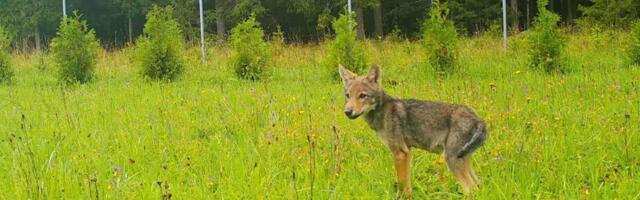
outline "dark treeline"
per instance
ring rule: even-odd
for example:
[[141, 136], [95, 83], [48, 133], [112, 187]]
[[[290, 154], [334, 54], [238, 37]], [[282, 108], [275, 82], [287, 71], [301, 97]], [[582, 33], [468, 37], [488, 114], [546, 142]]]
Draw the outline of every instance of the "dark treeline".
[[[228, 30], [253, 13], [257, 18], [268, 35], [278, 30], [282, 31], [288, 42], [314, 42], [332, 36], [331, 23], [339, 13], [345, 9], [347, 0], [204, 0], [205, 30], [210, 40], [225, 38]], [[161, 5], [171, 4], [175, 8], [174, 16], [181, 25], [187, 41], [197, 41], [199, 31], [198, 0], [67, 0], [67, 14], [71, 15], [73, 11], [78, 11], [94, 30], [104, 47], [121, 46], [141, 34], [145, 21], [145, 14], [154, 4]], [[13, 48], [42, 48], [54, 36], [62, 15], [62, 0], [0, 0], [0, 23], [14, 36]], [[419, 35], [420, 26], [433, 0], [353, 0], [353, 10], [357, 13], [358, 29], [358, 37], [375, 38], [389, 34], [393, 31], [414, 39]], [[631, 20], [636, 19], [640, 10], [640, 0], [550, 0], [549, 9], [561, 15], [563, 25], [573, 25], [582, 18], [589, 18], [591, 22], [598, 22], [611, 27], [626, 27]], [[471, 35], [481, 33], [501, 25], [501, 0], [442, 0], [449, 10], [449, 16], [462, 34]], [[526, 30], [532, 23], [537, 13], [536, 0], [507, 0], [508, 12], [508, 23], [511, 30]]]

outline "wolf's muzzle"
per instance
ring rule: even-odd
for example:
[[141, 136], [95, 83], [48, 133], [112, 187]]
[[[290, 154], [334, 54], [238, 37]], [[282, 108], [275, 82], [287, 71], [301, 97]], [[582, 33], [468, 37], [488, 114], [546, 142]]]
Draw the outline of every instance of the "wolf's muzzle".
[[351, 119], [355, 119], [360, 116], [358, 115], [360, 114], [354, 115], [353, 110], [349, 109], [348, 109], [344, 111], [345, 115], [349, 118]]

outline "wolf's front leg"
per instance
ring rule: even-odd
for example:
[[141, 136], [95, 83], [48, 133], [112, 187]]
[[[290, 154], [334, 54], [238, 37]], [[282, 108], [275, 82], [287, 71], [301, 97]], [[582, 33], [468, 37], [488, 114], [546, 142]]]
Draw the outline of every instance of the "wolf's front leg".
[[410, 173], [411, 151], [404, 150], [398, 149], [396, 150], [392, 149], [394, 157], [395, 163], [395, 167], [397, 174], [397, 180], [400, 185], [400, 188], [402, 188], [403, 193], [406, 198], [411, 199], [411, 188]]

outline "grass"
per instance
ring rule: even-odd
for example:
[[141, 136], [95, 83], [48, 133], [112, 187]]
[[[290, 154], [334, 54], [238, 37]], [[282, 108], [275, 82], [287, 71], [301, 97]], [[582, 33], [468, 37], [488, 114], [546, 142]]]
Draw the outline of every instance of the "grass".
[[[350, 121], [342, 113], [343, 105], [342, 84], [332, 79], [328, 69], [319, 68], [328, 51], [328, 45], [294, 45], [278, 48], [268, 80], [257, 82], [237, 80], [228, 66], [229, 50], [224, 48], [209, 49], [209, 64], [198, 64], [198, 49], [188, 50], [190, 64], [181, 80], [169, 84], [144, 81], [129, 59], [129, 49], [101, 54], [96, 71], [97, 79], [89, 84], [63, 88], [57, 84], [55, 69], [36, 67], [37, 56], [14, 54], [16, 76], [13, 84], [0, 86], [0, 165], [5, 167], [0, 173], [0, 199], [59, 199], [63, 198], [128, 199], [172, 198], [183, 199], [367, 199], [391, 199], [396, 197], [392, 155], [362, 119]], [[478, 199], [640, 199], [640, 169], [640, 68], [626, 66], [622, 60], [623, 34], [602, 45], [595, 45], [587, 34], [572, 35], [567, 53], [569, 73], [550, 75], [527, 66], [526, 47], [518, 37], [512, 38], [511, 53], [502, 53], [500, 40], [486, 37], [462, 39], [460, 67], [450, 75], [438, 75], [425, 65], [420, 44], [413, 42], [368, 42], [369, 56], [382, 66], [385, 91], [396, 97], [436, 100], [469, 105], [489, 124], [490, 139], [474, 155], [475, 169], [483, 185], [474, 195]], [[442, 161], [442, 156], [417, 150], [411, 168], [415, 199], [453, 199], [463, 197], [460, 188]]]

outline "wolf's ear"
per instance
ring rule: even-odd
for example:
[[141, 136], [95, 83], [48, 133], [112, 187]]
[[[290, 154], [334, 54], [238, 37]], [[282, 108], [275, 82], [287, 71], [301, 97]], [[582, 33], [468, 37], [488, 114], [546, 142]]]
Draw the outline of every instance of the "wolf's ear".
[[367, 76], [367, 80], [372, 83], [376, 84], [379, 86], [380, 86], [381, 80], [381, 71], [379, 65], [375, 64], [374, 64], [369, 71]]
[[339, 66], [339, 72], [343, 81], [344, 84], [346, 85], [351, 81], [355, 79], [357, 75], [354, 73], [346, 69], [340, 63]]

